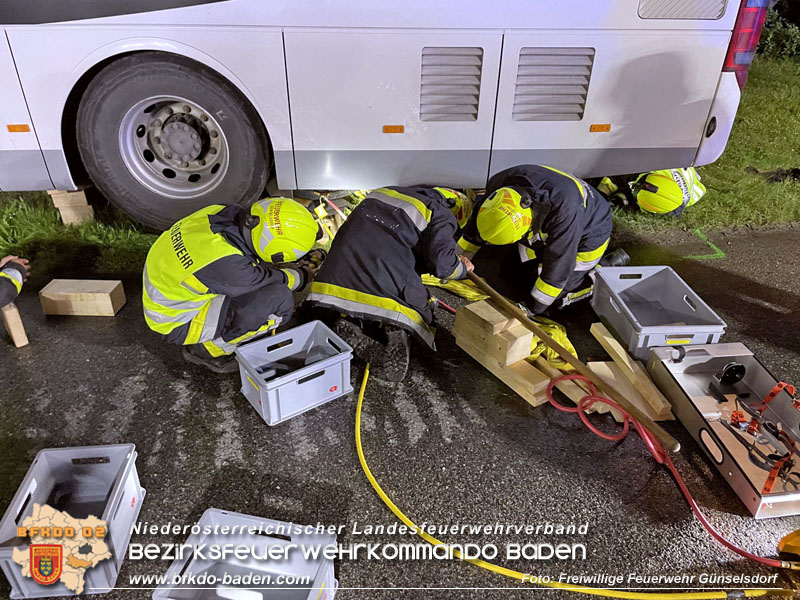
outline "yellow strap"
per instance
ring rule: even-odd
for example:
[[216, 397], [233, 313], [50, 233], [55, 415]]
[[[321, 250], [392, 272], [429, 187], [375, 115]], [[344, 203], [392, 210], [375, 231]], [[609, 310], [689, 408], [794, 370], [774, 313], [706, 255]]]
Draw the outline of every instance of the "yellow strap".
[[449, 280], [443, 283], [440, 279], [429, 274], [423, 274], [421, 278], [424, 285], [439, 287], [461, 297], [474, 302], [486, 299], [490, 297], [477, 288], [474, 283], [468, 280]]
[[560, 295], [564, 288], [559, 288], [546, 283], [540, 276], [535, 283], [535, 288], [550, 297], [556, 298]]
[[598, 260], [602, 257], [606, 250], [609, 244], [610, 239], [604, 242], [600, 247], [594, 250], [582, 252], [578, 252], [576, 262], [582, 262], [586, 263], [591, 262]]
[[[635, 592], [578, 586], [547, 580], [535, 575], [530, 575], [478, 559], [463, 559], [472, 564], [492, 572], [538, 586], [566, 590], [589, 595], [630, 600], [701, 600], [724, 599], [729, 597], [727, 592], [719, 591], [679, 593], [655, 593]], [[447, 546], [443, 542], [424, 532], [400, 510], [384, 491], [369, 469], [363, 450], [361, 436], [361, 423], [364, 394], [369, 375], [369, 363], [366, 367], [359, 394], [355, 420], [355, 441], [360, 464], [366, 476], [373, 488], [384, 503], [400, 521], [417, 533], [418, 536], [433, 546]], [[792, 596], [794, 591], [787, 589], [772, 590], [762, 589], [748, 589], [743, 591], [744, 597], [759, 597], [770, 595]], [[452, 554], [461, 559], [461, 553], [453, 548]]]

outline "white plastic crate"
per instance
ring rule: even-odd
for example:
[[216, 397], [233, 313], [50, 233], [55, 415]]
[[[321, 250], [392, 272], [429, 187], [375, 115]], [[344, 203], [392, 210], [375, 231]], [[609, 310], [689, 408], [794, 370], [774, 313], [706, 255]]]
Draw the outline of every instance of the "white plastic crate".
[[353, 349], [320, 321], [313, 321], [272, 336], [266, 337], [237, 348], [235, 355], [239, 363], [242, 386], [241, 391], [269, 426], [275, 425], [315, 407], [352, 392], [353, 388], [350, 381], [350, 363]]
[[636, 359], [647, 361], [650, 347], [681, 345], [714, 344], [718, 342], [725, 331], [726, 323], [668, 266], [646, 266], [642, 267], [604, 267], [597, 269], [595, 289], [591, 302], [592, 308], [609, 329]]
[[131, 527], [138, 517], [145, 492], [140, 484], [135, 463], [137, 455], [134, 444], [45, 449], [38, 453], [0, 523], [0, 566], [12, 586], [11, 598], [36, 598], [75, 595], [61, 581], [45, 586], [21, 575], [21, 567], [12, 560], [14, 548], [28, 548], [30, 540], [16, 537], [17, 528], [32, 513], [34, 504], [48, 505], [77, 519], [94, 516], [107, 522], [107, 533], [105, 541], [113, 557], [85, 571], [85, 593], [105, 593], [114, 587], [131, 535]]
[[[241, 561], [231, 554], [226, 559], [214, 560], [208, 558], [194, 559], [191, 552], [171, 564], [165, 575], [167, 583], [158, 587], [152, 595], [155, 600], [333, 600], [339, 583], [335, 578], [333, 560], [325, 559], [321, 553], [317, 559], [305, 559], [300, 547], [325, 546], [337, 543], [334, 534], [296, 533], [294, 524], [235, 513], [212, 508], [205, 511], [198, 523], [201, 532], [188, 538], [184, 543], [189, 549], [203, 545], [207, 548], [217, 545], [256, 547], [259, 557], [265, 553], [264, 547], [295, 545], [297, 549], [288, 551], [286, 560], [257, 559], [250, 557]], [[266, 584], [236, 586], [225, 582], [227, 575], [230, 579], [252, 577], [269, 578], [272, 583]], [[224, 535], [214, 531], [227, 526], [236, 534]], [[291, 584], [277, 582], [277, 577], [294, 578]], [[308, 582], [296, 581], [308, 577]]]

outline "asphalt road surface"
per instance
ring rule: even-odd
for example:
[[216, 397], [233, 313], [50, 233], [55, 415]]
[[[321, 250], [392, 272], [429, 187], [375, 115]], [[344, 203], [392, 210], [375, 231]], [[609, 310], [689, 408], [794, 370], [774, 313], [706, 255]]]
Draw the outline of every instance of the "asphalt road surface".
[[[128, 302], [116, 318], [44, 317], [35, 294], [47, 281], [40, 273], [17, 300], [32, 344], [21, 350], [0, 342], [0, 507], [6, 508], [37, 451], [46, 447], [123, 443], [136, 444], [140, 479], [147, 492], [140, 519], [155, 524], [192, 524], [209, 506], [303, 524], [347, 525], [340, 543], [415, 542], [417, 538], [357, 533], [369, 525], [395, 523], [395, 519], [373, 491], [359, 466], [354, 443], [355, 396], [342, 398], [274, 427], [266, 426], [240, 393], [239, 375], [216, 375], [182, 361], [179, 351], [148, 332], [141, 316], [140, 279], [124, 279]], [[652, 460], [636, 434], [615, 445], [590, 434], [577, 418], [544, 406], [532, 408], [456, 347], [450, 332], [454, 318], [441, 311], [437, 354], [417, 347], [408, 379], [399, 385], [370, 380], [366, 394], [363, 428], [364, 446], [372, 471], [395, 502], [416, 522], [431, 524], [587, 525], [584, 535], [441, 535], [443, 541], [505, 545], [517, 543], [580, 543], [587, 549], [584, 560], [499, 561], [514, 569], [558, 578], [560, 573], [623, 575], [766, 575], [772, 572], [733, 554], [709, 537], [693, 517], [668, 472]], [[800, 304], [799, 229], [711, 235], [716, 251], [691, 232], [648, 240], [621, 239], [636, 264], [670, 264], [728, 322], [726, 341], [742, 341], [782, 380], [800, 383]], [[392, 561], [361, 559], [336, 561], [340, 598], [498, 598], [563, 597], [569, 594], [538, 589], [457, 561]], [[800, 517], [755, 521], [679, 423], [665, 425], [683, 446], [675, 460], [695, 497], [715, 525], [748, 551], [775, 557], [777, 540], [800, 525]], [[506, 252], [497, 250], [477, 259], [477, 271], [508, 293], [522, 293], [533, 281], [507, 276], [518, 267]], [[594, 317], [588, 304], [578, 304], [561, 316], [582, 358], [606, 358], [587, 330]], [[130, 587], [130, 576], [163, 574], [169, 562], [125, 560], [117, 587]], [[134, 535], [132, 543], [181, 543], [182, 535]], [[119, 589], [107, 594], [109, 599], [147, 598], [151, 590]], [[353, 363], [353, 384], [357, 388], [364, 368]], [[616, 428], [610, 416], [597, 417], [601, 427]], [[87, 275], [76, 266], [59, 277]], [[445, 293], [437, 294], [456, 306], [464, 301]], [[674, 587], [668, 585], [629, 585], [627, 580], [618, 587]], [[2, 581], [0, 597], [8, 596], [9, 586]]]

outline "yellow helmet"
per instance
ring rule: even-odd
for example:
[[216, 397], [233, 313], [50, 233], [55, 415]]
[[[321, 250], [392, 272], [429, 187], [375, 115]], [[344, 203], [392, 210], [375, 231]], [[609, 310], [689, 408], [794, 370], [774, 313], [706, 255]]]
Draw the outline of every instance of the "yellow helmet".
[[533, 213], [530, 200], [521, 196], [514, 188], [504, 187], [498, 189], [485, 200], [479, 210], [477, 218], [477, 226], [480, 237], [486, 242], [493, 245], [502, 245], [511, 244], [523, 238], [530, 228], [533, 220]]
[[459, 227], [463, 229], [469, 220], [473, 210], [473, 204], [470, 198], [463, 193], [449, 188], [436, 187], [434, 189], [440, 193], [449, 203], [450, 208], [457, 220]]
[[632, 183], [631, 187], [640, 209], [646, 212], [654, 214], [671, 214], [677, 217], [682, 213], [685, 207], [694, 205], [707, 191], [694, 167], [685, 169], [660, 170], [642, 174]]
[[269, 198], [254, 203], [251, 208], [251, 215], [259, 220], [251, 230], [253, 245], [257, 253], [264, 261], [272, 263], [291, 262], [298, 260], [310, 250], [318, 237], [319, 227], [308, 210], [296, 201], [285, 198]]

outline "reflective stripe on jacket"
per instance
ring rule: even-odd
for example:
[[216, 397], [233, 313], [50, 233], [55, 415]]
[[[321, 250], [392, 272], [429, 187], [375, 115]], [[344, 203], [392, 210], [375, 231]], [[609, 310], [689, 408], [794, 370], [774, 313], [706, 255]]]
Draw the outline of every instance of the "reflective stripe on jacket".
[[[215, 205], [200, 210], [177, 222], [160, 236], [149, 251], [143, 274], [143, 305], [145, 320], [150, 328], [177, 343], [188, 344], [216, 341], [221, 318], [226, 315], [225, 306], [228, 296], [235, 297], [273, 283], [286, 284], [293, 290], [302, 278], [296, 269], [275, 269], [260, 260], [238, 224], [240, 212], [249, 210], [238, 206], [225, 206]], [[262, 306], [265, 316], [274, 312], [269, 305]]]

